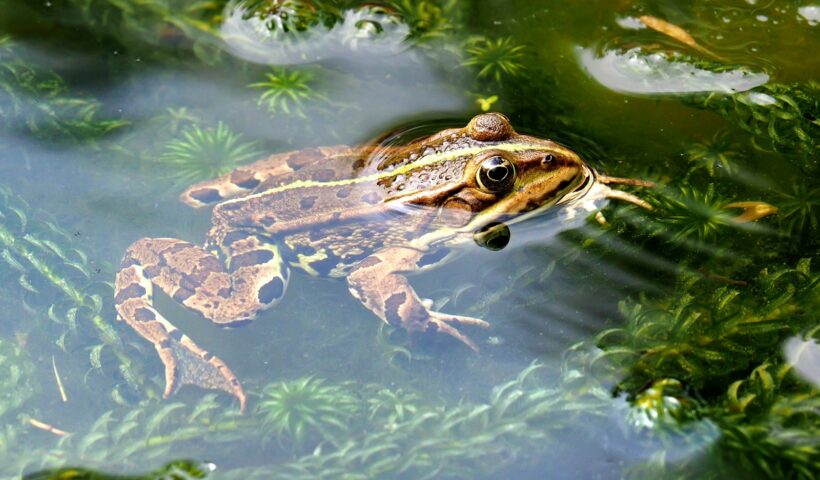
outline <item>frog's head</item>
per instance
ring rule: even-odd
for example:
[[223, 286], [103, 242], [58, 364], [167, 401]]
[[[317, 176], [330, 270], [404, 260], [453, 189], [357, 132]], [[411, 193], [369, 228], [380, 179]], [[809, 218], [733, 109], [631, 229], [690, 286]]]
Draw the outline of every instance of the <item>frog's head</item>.
[[460, 176], [460, 180], [451, 184], [445, 191], [439, 191], [438, 202], [424, 202], [428, 205], [437, 203], [441, 209], [441, 217], [452, 226], [478, 227], [494, 222], [514, 222], [558, 204], [567, 202], [583, 194], [594, 179], [593, 172], [575, 152], [552, 141], [516, 133], [505, 116], [497, 113], [487, 113], [475, 116], [461, 132], [472, 139], [470, 146], [457, 153], [469, 158]]

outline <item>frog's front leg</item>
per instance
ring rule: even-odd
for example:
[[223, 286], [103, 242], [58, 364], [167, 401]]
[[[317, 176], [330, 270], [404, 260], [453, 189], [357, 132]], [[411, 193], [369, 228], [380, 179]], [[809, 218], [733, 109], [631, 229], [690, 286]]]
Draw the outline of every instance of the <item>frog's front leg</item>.
[[223, 361], [195, 344], [189, 337], [183, 334], [154, 307], [152, 291], [154, 284], [189, 309], [196, 311], [215, 323], [228, 327], [238, 326], [252, 320], [257, 312], [274, 304], [284, 293], [288, 277], [287, 268], [275, 247], [249, 235], [234, 235], [235, 242], [226, 250], [230, 255], [227, 269], [219, 258], [199, 246], [181, 240], [164, 238], [139, 240], [127, 250], [115, 282], [115, 306], [119, 316], [144, 338], [153, 343], [165, 367], [165, 397], [171, 396], [182, 384], [196, 385], [204, 388], [222, 390], [238, 398], [243, 411], [245, 406], [245, 394], [239, 381]]
[[402, 273], [410, 273], [420, 269], [419, 261], [424, 253], [410, 248], [392, 247], [381, 250], [361, 261], [347, 277], [350, 291], [366, 307], [387, 323], [405, 328], [409, 332], [439, 331], [450, 335], [464, 343], [474, 351], [478, 351], [478, 347], [451, 324], [474, 325], [487, 328], [490, 324], [477, 318], [447, 314], [430, 310], [426, 302], [422, 301]]

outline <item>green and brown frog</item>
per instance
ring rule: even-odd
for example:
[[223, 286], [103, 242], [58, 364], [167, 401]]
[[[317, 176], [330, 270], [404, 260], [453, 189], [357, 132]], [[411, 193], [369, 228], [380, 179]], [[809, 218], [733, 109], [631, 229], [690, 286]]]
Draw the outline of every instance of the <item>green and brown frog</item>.
[[554, 142], [516, 133], [505, 116], [494, 112], [475, 116], [465, 128], [449, 129], [402, 147], [327, 147], [276, 154], [217, 179], [196, 184], [181, 194], [181, 201], [195, 208], [213, 206], [212, 225], [202, 246], [174, 238], [142, 238], [127, 249], [114, 285], [117, 315], [143, 337], [153, 343], [165, 367], [166, 398], [186, 383], [235, 395], [244, 410], [246, 397], [239, 380], [222, 360], [197, 345], [153, 307], [153, 287], [157, 287], [189, 309], [224, 327], [236, 327], [252, 321], [260, 312], [273, 306], [284, 295], [292, 267], [314, 276], [346, 278], [351, 294], [383, 321], [411, 332], [439, 332], [454, 337], [475, 351], [477, 347], [459, 328], [489, 326], [485, 320], [431, 310], [431, 303], [419, 297], [405, 276], [440, 265], [471, 243], [487, 243], [499, 225], [510, 224], [552, 208], [574, 208], [591, 199], [620, 198], [648, 208], [647, 204], [630, 194], [608, 188], [607, 183], [640, 183], [598, 175], [574, 152]]

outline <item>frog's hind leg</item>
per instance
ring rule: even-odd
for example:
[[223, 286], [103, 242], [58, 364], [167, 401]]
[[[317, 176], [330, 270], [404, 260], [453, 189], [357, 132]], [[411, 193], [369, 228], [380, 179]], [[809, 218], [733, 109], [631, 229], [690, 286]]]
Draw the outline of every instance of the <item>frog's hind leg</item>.
[[176, 239], [142, 239], [131, 246], [126, 253], [115, 283], [115, 304], [119, 316], [143, 337], [153, 343], [165, 367], [166, 388], [163, 396], [168, 397], [184, 384], [192, 384], [205, 388], [222, 390], [236, 397], [244, 411], [246, 398], [241, 385], [234, 374], [222, 360], [198, 346], [153, 307], [153, 286], [157, 286], [189, 309], [197, 311], [215, 323], [225, 326], [237, 326], [251, 321], [257, 312], [272, 305], [284, 292], [287, 281], [286, 267], [274, 248], [265, 246], [252, 236], [239, 243], [240, 248], [233, 252], [232, 266], [229, 272], [218, 258], [201, 247]]

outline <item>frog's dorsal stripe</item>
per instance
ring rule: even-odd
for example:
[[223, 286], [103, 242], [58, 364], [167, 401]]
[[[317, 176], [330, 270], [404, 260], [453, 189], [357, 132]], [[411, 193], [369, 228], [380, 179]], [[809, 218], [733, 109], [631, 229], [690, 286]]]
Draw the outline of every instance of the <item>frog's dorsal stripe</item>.
[[507, 152], [540, 151], [550, 151], [559, 146], [555, 145], [524, 144], [520, 143], [501, 143], [453, 150], [427, 155], [421, 159], [401, 166], [389, 172], [384, 172], [347, 179], [328, 181], [300, 180], [269, 189], [258, 193], [222, 202], [222, 205], [231, 204], [237, 202], [244, 202], [250, 199], [259, 198], [291, 190], [314, 187], [336, 187], [377, 181], [398, 176], [416, 169], [449, 161], [466, 156], [474, 156], [490, 150], [499, 150]]

